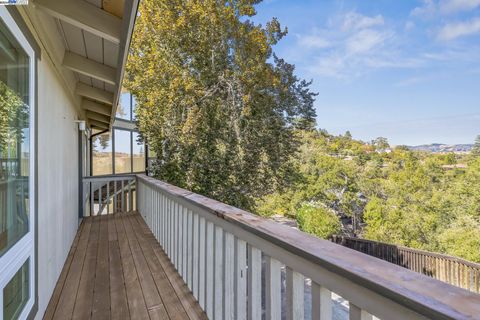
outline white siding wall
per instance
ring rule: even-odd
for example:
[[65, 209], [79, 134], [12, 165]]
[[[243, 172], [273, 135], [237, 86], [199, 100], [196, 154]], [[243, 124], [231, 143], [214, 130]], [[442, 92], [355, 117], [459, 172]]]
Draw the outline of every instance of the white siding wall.
[[38, 198], [38, 281], [39, 309], [35, 319], [42, 318], [66, 259], [78, 227], [78, 129], [74, 121], [77, 114], [73, 103], [66, 92], [52, 65], [45, 58], [38, 64]]

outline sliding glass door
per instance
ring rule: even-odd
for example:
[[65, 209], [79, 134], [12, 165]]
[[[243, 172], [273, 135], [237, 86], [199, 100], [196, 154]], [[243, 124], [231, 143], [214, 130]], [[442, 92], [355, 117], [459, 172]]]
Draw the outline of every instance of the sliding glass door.
[[14, 319], [22, 319], [27, 316], [34, 303], [34, 242], [34, 159], [33, 155], [34, 111], [34, 66], [35, 60], [33, 50], [12, 18], [4, 7], [0, 7], [0, 307], [1, 317], [5, 320]]

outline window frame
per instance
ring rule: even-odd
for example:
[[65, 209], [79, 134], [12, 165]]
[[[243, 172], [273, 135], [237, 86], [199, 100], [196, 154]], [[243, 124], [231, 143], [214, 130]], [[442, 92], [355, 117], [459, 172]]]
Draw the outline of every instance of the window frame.
[[29, 258], [29, 298], [19, 315], [19, 319], [26, 319], [35, 304], [36, 276], [35, 270], [36, 260], [35, 248], [37, 244], [35, 231], [36, 219], [36, 171], [35, 161], [36, 157], [35, 149], [36, 145], [36, 128], [35, 124], [36, 112], [36, 89], [36, 56], [35, 51], [17, 23], [5, 6], [0, 6], [0, 18], [28, 56], [29, 60], [29, 140], [29, 197], [29, 231], [11, 247], [0, 258], [0, 307], [1, 317], [3, 317], [3, 292], [5, 287]]

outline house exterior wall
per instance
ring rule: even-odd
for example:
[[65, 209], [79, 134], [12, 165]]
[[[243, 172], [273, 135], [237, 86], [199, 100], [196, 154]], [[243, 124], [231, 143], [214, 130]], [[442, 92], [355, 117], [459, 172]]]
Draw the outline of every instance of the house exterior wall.
[[79, 154], [78, 137], [78, 125], [74, 122], [78, 117], [74, 102], [70, 98], [60, 80], [55, 73], [53, 67], [46, 58], [38, 62], [38, 104], [37, 108], [38, 116], [37, 132], [38, 182], [37, 192], [38, 202], [38, 243], [38, 311], [35, 319], [42, 318], [66, 259], [78, 227], [78, 158]]
[[76, 79], [62, 68], [60, 63], [64, 52], [61, 38], [57, 37], [58, 32], [52, 19], [34, 7], [30, 5], [19, 8], [17, 20], [23, 20], [24, 33], [29, 33], [39, 50], [36, 69], [36, 87], [37, 96], [35, 109], [36, 125], [36, 144], [36, 170], [37, 174], [36, 189], [37, 206], [36, 210], [37, 236], [36, 245], [37, 249], [36, 258], [37, 270], [36, 285], [38, 301], [34, 319], [42, 319], [67, 257], [78, 228], [79, 166], [79, 147], [78, 124], [74, 121], [83, 117], [79, 97], [74, 95]]

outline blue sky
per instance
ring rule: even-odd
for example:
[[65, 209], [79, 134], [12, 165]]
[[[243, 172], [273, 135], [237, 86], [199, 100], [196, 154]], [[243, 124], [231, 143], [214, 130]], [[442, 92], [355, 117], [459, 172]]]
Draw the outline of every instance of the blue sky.
[[273, 49], [277, 55], [296, 65], [296, 74], [302, 78], [313, 79], [313, 89], [319, 93], [316, 103], [318, 126], [336, 135], [350, 130], [354, 137], [367, 141], [379, 136], [387, 137], [392, 144], [455, 143], [471, 143], [480, 131], [480, 0], [366, 0], [362, 1], [298, 0], [266, 0], [257, 6], [257, 15], [252, 20], [262, 24], [276, 16], [283, 26], [288, 27], [289, 34]]

